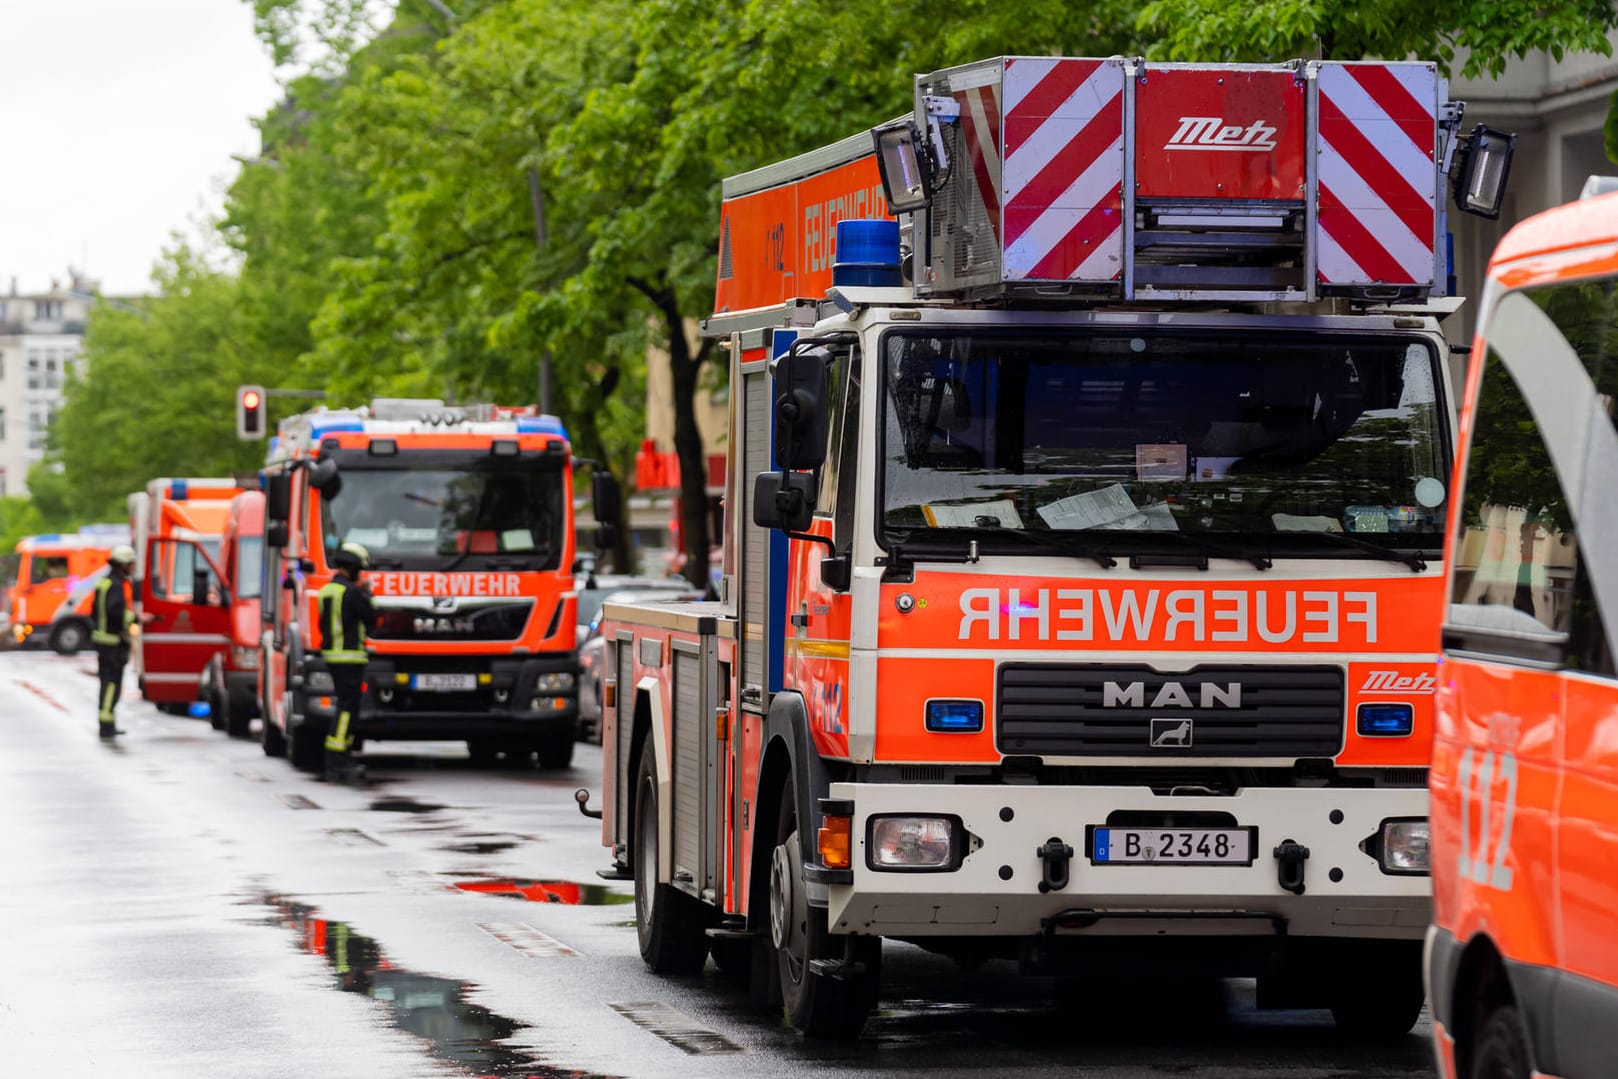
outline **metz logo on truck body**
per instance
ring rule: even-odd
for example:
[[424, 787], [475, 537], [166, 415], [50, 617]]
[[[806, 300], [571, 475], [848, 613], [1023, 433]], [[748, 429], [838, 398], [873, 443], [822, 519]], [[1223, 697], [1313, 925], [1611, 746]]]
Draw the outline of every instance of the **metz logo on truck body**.
[[1403, 695], [1431, 695], [1436, 692], [1437, 680], [1433, 675], [1424, 673], [1411, 675], [1404, 675], [1392, 670], [1375, 670], [1368, 673], [1365, 681], [1360, 688], [1360, 693], [1366, 695], [1380, 694]]
[[1274, 150], [1277, 146], [1276, 136], [1278, 128], [1260, 119], [1245, 127], [1239, 124], [1228, 124], [1223, 117], [1181, 116], [1175, 134], [1164, 146], [1165, 150], [1263, 151]]

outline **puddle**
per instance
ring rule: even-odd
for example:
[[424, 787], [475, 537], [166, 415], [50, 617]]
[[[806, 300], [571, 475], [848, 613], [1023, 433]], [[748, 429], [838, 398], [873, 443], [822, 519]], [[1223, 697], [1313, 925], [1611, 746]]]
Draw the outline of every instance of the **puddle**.
[[325, 959], [337, 990], [362, 994], [378, 1002], [392, 1025], [420, 1038], [431, 1057], [466, 1069], [470, 1074], [489, 1079], [604, 1079], [593, 1073], [551, 1066], [533, 1053], [504, 1043], [526, 1025], [465, 1000], [474, 984], [405, 970], [391, 963], [375, 940], [352, 931], [348, 924], [321, 919], [316, 908], [278, 896], [266, 895], [258, 899], [274, 913], [270, 922], [295, 932], [300, 950]]
[[424, 814], [436, 812], [445, 809], [446, 805], [419, 802], [406, 797], [388, 797], [375, 800], [368, 807], [371, 811], [402, 813], [417, 813]]
[[614, 891], [602, 884], [583, 884], [566, 881], [540, 881], [525, 879], [474, 879], [453, 882], [454, 887], [469, 892], [514, 898], [529, 901], [593, 906], [631, 904], [634, 895]]
[[512, 849], [518, 845], [517, 841], [511, 840], [489, 841], [457, 843], [442, 846], [438, 849], [449, 852], [478, 855], [488, 855], [500, 853]]

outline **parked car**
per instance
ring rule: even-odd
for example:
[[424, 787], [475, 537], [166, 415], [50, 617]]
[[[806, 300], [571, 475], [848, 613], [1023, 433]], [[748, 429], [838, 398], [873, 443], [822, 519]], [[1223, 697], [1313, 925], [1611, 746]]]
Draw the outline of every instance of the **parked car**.
[[579, 739], [594, 744], [601, 744], [601, 687], [605, 640], [601, 633], [605, 603], [684, 601], [704, 599], [704, 593], [681, 578], [644, 579], [632, 587], [595, 590], [598, 594], [591, 597], [593, 612], [587, 625], [583, 618], [584, 592], [580, 593], [580, 622], [583, 638], [579, 650]]

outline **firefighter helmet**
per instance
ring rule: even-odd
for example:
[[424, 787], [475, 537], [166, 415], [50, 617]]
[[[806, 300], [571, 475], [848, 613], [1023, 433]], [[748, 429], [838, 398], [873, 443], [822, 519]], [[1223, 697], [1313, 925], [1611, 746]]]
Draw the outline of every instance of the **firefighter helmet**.
[[369, 565], [369, 553], [365, 547], [356, 542], [350, 541], [341, 544], [334, 557], [334, 563], [339, 568], [355, 571], [367, 569]]
[[133, 548], [126, 544], [119, 544], [112, 548], [109, 555], [109, 561], [114, 564], [122, 566], [133, 566], [136, 557]]

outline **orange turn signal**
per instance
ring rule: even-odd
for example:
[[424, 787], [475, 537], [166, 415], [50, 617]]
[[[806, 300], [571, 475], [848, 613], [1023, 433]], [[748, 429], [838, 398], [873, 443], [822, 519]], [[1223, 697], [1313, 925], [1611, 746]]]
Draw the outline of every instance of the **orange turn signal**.
[[602, 685], [602, 706], [607, 708], [616, 707], [616, 681], [613, 679], [604, 679]]
[[817, 848], [821, 863], [825, 868], [844, 869], [851, 867], [851, 817], [827, 815], [817, 833]]

